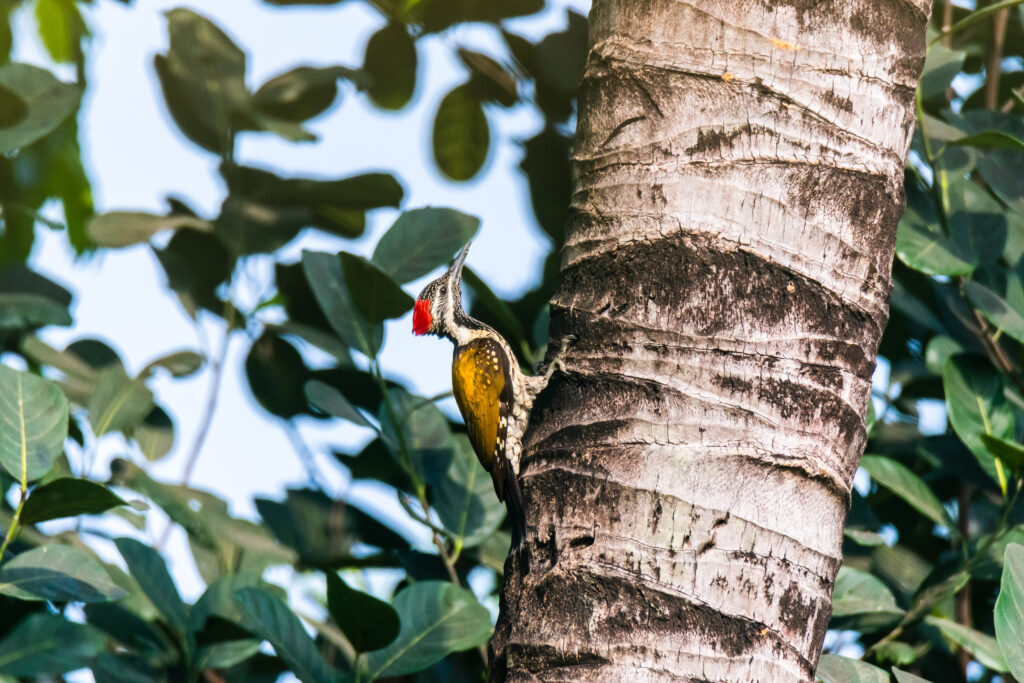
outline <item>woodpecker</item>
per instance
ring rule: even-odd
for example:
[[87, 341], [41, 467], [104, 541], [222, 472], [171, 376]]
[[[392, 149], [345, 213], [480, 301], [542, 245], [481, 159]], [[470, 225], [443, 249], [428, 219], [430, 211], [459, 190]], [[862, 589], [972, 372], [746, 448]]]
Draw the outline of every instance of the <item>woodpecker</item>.
[[427, 285], [414, 303], [413, 332], [417, 335], [433, 335], [451, 340], [454, 344], [452, 375], [453, 393], [466, 425], [469, 438], [479, 461], [490, 474], [497, 497], [507, 505], [513, 526], [513, 547], [520, 547], [525, 537], [525, 521], [523, 501], [517, 478], [522, 450], [521, 442], [535, 398], [544, 389], [555, 369], [564, 369], [560, 353], [543, 374], [535, 376], [524, 375], [507, 341], [491, 327], [467, 315], [463, 309], [461, 293], [462, 270], [470, 246], [467, 242], [447, 272]]

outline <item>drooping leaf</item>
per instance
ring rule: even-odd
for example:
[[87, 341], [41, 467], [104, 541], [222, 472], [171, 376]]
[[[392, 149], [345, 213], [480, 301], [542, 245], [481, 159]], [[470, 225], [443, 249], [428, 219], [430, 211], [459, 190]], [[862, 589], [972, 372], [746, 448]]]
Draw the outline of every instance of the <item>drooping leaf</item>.
[[165, 248], [154, 250], [167, 276], [169, 287], [178, 295], [186, 311], [194, 318], [200, 309], [205, 309], [217, 315], [223, 315], [225, 306], [217, 294], [218, 287], [229, 278], [234, 266], [234, 259], [223, 242], [217, 235], [189, 229], [176, 230]]
[[479, 463], [467, 438], [463, 435], [453, 436], [453, 456], [447, 474], [437, 483], [434, 506], [444, 527], [454, 535], [463, 547], [472, 547], [486, 540], [500, 525], [506, 514], [505, 508], [495, 495], [490, 475]]
[[335, 417], [342, 418], [360, 426], [373, 427], [368, 421], [348, 400], [342, 393], [335, 388], [322, 382], [312, 381], [305, 384], [305, 394], [310, 403], [326, 413]]
[[386, 273], [373, 263], [360, 256], [341, 251], [338, 256], [341, 261], [347, 287], [355, 305], [362, 315], [363, 319], [372, 325], [380, 323], [386, 320], [400, 317], [413, 308], [413, 299]]
[[988, 363], [976, 357], [964, 355], [956, 355], [949, 359], [944, 369], [943, 382], [949, 419], [955, 432], [974, 455], [983, 469], [994, 480], [1005, 486], [1005, 474], [1001, 475], [996, 459], [981, 440], [980, 435], [986, 434], [1003, 439], [1012, 438], [1014, 424], [1013, 413], [1003, 394], [1002, 378]]
[[925, 622], [936, 627], [948, 638], [958, 645], [966, 650], [980, 663], [991, 670], [999, 672], [1007, 672], [1007, 665], [996, 639], [969, 627], [943, 618], [929, 615], [925, 618]]
[[353, 589], [334, 572], [327, 572], [327, 606], [332, 618], [352, 644], [356, 651], [361, 653], [383, 648], [393, 642], [398, 636], [400, 629], [400, 622], [398, 614], [392, 606], [366, 593]]
[[86, 552], [77, 548], [60, 544], [48, 544], [20, 554], [0, 566], [0, 594], [8, 595], [22, 600], [64, 602], [105, 602], [122, 598], [127, 594], [115, 584], [99, 562]]
[[827, 683], [889, 683], [890, 678], [887, 672], [865, 662], [837, 655], [825, 654], [820, 658], [817, 670], [817, 679]]
[[439, 266], [447, 265], [457, 251], [473, 238], [479, 227], [479, 219], [452, 209], [428, 207], [404, 212], [381, 238], [374, 251], [372, 261], [401, 285], [430, 273]]
[[42, 612], [29, 615], [10, 632], [0, 643], [0, 674], [18, 677], [57, 676], [70, 671], [88, 666], [93, 657], [102, 652], [106, 645], [104, 637], [93, 627], [71, 622], [56, 615]]
[[987, 434], [981, 434], [980, 437], [982, 442], [994, 456], [1000, 459], [1002, 465], [1012, 471], [1019, 474], [1024, 472], [1024, 446], [1005, 439], [1000, 438]]
[[67, 400], [57, 385], [36, 375], [17, 371], [0, 364], [0, 463], [7, 472], [18, 481], [24, 473], [28, 480], [35, 480], [47, 473], [56, 459], [63, 451], [63, 445], [68, 433], [69, 410]]
[[77, 108], [81, 92], [78, 87], [58, 81], [49, 71], [28, 64], [11, 63], [0, 66], [0, 86], [17, 97], [18, 101], [24, 104], [26, 111], [11, 125], [0, 127], [0, 154], [5, 154], [28, 145], [51, 133]]
[[124, 537], [115, 539], [115, 544], [125, 561], [132, 576], [138, 583], [148, 598], [176, 632], [183, 633], [187, 630], [187, 621], [185, 607], [163, 559], [158, 552], [134, 539]]
[[449, 92], [443, 99], [434, 118], [432, 144], [434, 159], [438, 167], [445, 176], [456, 181], [467, 181], [479, 172], [487, 158], [490, 141], [490, 133], [487, 119], [478, 97], [468, 85], [462, 85]]
[[837, 576], [834, 588], [833, 599], [832, 627], [836, 628], [860, 630], [864, 632], [871, 632], [890, 627], [899, 621], [904, 612], [897, 604], [894, 596], [881, 580], [871, 574], [844, 565]]
[[298, 679], [304, 683], [332, 683], [334, 675], [311, 638], [304, 629], [300, 621], [282, 601], [261, 588], [251, 587], [238, 589], [235, 593], [235, 598], [245, 618], [245, 623], [248, 628], [269, 642], [279, 657], [283, 659]]
[[899, 462], [882, 456], [866, 455], [862, 459], [860, 464], [872, 477], [877, 483], [901, 498], [919, 512], [938, 524], [944, 527], [955, 537], [959, 534], [957, 527], [937, 497], [923, 480]]
[[412, 98], [416, 82], [417, 59], [415, 43], [405, 27], [399, 23], [390, 23], [370, 37], [366, 47], [363, 69], [369, 80], [366, 90], [374, 104], [383, 109], [396, 110], [403, 108]]
[[451, 583], [436, 581], [422, 581], [405, 588], [395, 597], [393, 605], [401, 620], [401, 629], [397, 639], [386, 648], [369, 653], [367, 658], [370, 680], [381, 677], [395, 677], [421, 670], [442, 659], [450, 653], [465, 650], [485, 643], [490, 636], [491, 630], [489, 613], [471, 593]]
[[995, 631], [1002, 654], [1010, 671], [1017, 680], [1024, 680], [1024, 648], [1020, 647], [1024, 640], [1024, 545], [1008, 544], [1004, 556], [1004, 567], [994, 613]]
[[176, 230], [180, 228], [188, 228], [202, 232], [210, 232], [214, 227], [208, 222], [193, 216], [182, 214], [162, 216], [141, 212], [115, 211], [94, 216], [88, 223], [87, 232], [90, 238], [99, 246], [115, 248], [128, 246], [147, 241], [156, 234], [165, 230]]
[[59, 478], [42, 485], [32, 491], [23, 509], [21, 520], [23, 524], [28, 525], [59, 518], [76, 516], [82, 514], [100, 514], [112, 508], [130, 504], [101, 484], [85, 479]]
[[308, 282], [324, 314], [337, 334], [346, 344], [370, 357], [375, 356], [383, 340], [382, 326], [369, 324], [358, 310], [348, 289], [341, 259], [335, 255], [319, 252], [304, 252], [302, 260], [303, 268]]

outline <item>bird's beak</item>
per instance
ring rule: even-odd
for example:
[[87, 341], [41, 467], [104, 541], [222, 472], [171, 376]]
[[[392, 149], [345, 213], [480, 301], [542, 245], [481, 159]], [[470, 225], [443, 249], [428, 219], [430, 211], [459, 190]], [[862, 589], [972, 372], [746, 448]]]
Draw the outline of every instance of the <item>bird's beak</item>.
[[470, 241], [462, 249], [449, 269], [448, 274], [453, 287], [461, 286], [462, 271], [471, 243]]

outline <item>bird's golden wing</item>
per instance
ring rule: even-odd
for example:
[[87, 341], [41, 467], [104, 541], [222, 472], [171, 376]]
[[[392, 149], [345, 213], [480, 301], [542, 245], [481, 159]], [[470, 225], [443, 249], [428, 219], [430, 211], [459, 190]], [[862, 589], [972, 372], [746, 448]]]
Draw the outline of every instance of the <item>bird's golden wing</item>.
[[501, 501], [505, 500], [505, 485], [510, 465], [505, 457], [506, 436], [512, 397], [512, 388], [509, 376], [508, 359], [498, 342], [482, 337], [456, 350], [453, 365], [453, 393], [467, 427], [468, 435], [479, 461], [491, 473], [496, 493]]

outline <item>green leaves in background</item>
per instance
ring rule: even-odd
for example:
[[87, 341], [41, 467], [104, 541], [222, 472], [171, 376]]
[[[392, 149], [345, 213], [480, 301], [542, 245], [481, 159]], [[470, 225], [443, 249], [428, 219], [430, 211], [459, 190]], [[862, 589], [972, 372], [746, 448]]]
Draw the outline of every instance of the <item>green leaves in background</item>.
[[368, 81], [366, 91], [375, 105], [383, 109], [396, 110], [403, 108], [412, 98], [416, 82], [417, 58], [415, 43], [405, 27], [399, 23], [389, 23], [370, 37], [366, 47], [363, 70]]
[[381, 323], [386, 320], [401, 317], [413, 308], [413, 298], [403, 291], [399, 285], [386, 273], [373, 263], [360, 256], [341, 251], [338, 256], [341, 261], [347, 287], [357, 308], [367, 322], [371, 324]]
[[890, 683], [889, 674], [883, 670], [864, 662], [837, 655], [823, 654], [820, 658], [816, 674], [817, 679], [826, 683]]
[[965, 649], [982, 665], [996, 672], [1007, 672], [1007, 666], [996, 639], [979, 631], [947, 619], [927, 615], [924, 622], [939, 629], [943, 634], [957, 645]]
[[862, 459], [860, 464], [877, 483], [901, 498], [919, 512], [936, 523], [944, 527], [955, 537], [959, 533], [956, 525], [943, 506], [941, 502], [923, 480], [903, 465], [889, 458], [867, 454]]
[[400, 629], [399, 615], [392, 606], [368, 594], [351, 588], [335, 572], [327, 572], [327, 606], [331, 617], [348, 639], [357, 652], [361, 653], [384, 648], [398, 637]]
[[368, 679], [399, 676], [421, 670], [440, 660], [450, 653], [465, 650], [485, 643], [490, 637], [491, 629], [489, 613], [471, 593], [451, 583], [434, 581], [422, 581], [405, 588], [395, 597], [393, 605], [401, 620], [401, 629], [397, 639], [386, 648], [369, 653], [366, 664], [370, 674]]
[[893, 594], [880, 579], [869, 573], [846, 566], [842, 566], [837, 576], [833, 592], [832, 628], [851, 629], [868, 633], [891, 627], [900, 620], [905, 612], [897, 604]]
[[977, 357], [964, 355], [954, 355], [945, 365], [943, 379], [947, 409], [950, 422], [955, 432], [974, 455], [985, 472], [1005, 490], [1005, 476], [997, 460], [981, 440], [981, 435], [985, 434], [1002, 439], [1013, 438], [1014, 415], [1003, 393], [1003, 378], [989, 363]]
[[37, 479], [49, 471], [57, 457], [62, 454], [64, 442], [68, 432], [69, 410], [67, 400], [57, 384], [35, 375], [17, 371], [0, 364], [0, 463], [16, 481], [24, 476], [30, 481]]
[[167, 230], [175, 230], [181, 228], [189, 228], [202, 232], [210, 232], [214, 227], [208, 222], [189, 215], [175, 215], [161, 216], [140, 212], [117, 211], [98, 215], [90, 220], [87, 227], [87, 234], [99, 246], [118, 248], [145, 242], [158, 233]]
[[446, 266], [460, 249], [474, 237], [479, 227], [479, 219], [453, 209], [428, 207], [403, 212], [377, 244], [371, 260], [398, 283], [405, 284], [426, 275], [439, 266]]
[[331, 416], [347, 420], [360, 426], [373, 427], [368, 421], [348, 400], [342, 393], [335, 388], [322, 382], [314, 381], [305, 384], [305, 394], [310, 403]]
[[370, 357], [375, 356], [383, 341], [383, 328], [379, 325], [373, 325], [363, 317], [356, 305], [348, 289], [341, 259], [335, 255], [319, 252], [303, 252], [302, 263], [306, 278], [324, 314], [334, 330], [346, 345], [355, 349]]
[[0, 154], [6, 154], [30, 144], [51, 133], [76, 110], [81, 93], [79, 87], [58, 81], [49, 71], [27, 64], [9, 63], [0, 66], [0, 105], [4, 110], [3, 118], [0, 118]]
[[418, 485], [436, 482], [447, 470], [452, 458], [453, 448], [448, 420], [431, 400], [409, 394], [403, 389], [392, 389], [388, 391], [390, 400], [382, 404], [378, 416], [383, 442], [396, 460]]
[[12, 630], [0, 643], [0, 674], [19, 677], [58, 676], [64, 673], [87, 666], [93, 658], [106, 648], [106, 640], [99, 631], [90, 626], [70, 622], [56, 615], [45, 613], [35, 613], [27, 617]]
[[467, 437], [460, 434], [452, 438], [453, 454], [449, 468], [436, 485], [435, 508], [443, 525], [456, 539], [457, 547], [471, 547], [481, 543], [497, 530], [506, 515], [506, 508], [495, 495], [490, 475], [480, 464]]
[[999, 594], [996, 601], [994, 618], [995, 622], [995, 631], [999, 646], [1008, 668], [1017, 680], [1024, 680], [1024, 650], [1021, 646], [1024, 641], [1024, 545], [1010, 544], [1005, 548], [1004, 565]]
[[464, 181], [471, 179], [480, 171], [487, 158], [490, 140], [489, 126], [478, 94], [467, 84], [455, 88], [442, 99], [434, 119], [432, 144], [434, 159], [440, 171], [451, 180]]
[[113, 582], [103, 566], [86, 551], [74, 547], [54, 543], [42, 546], [22, 553], [0, 566], [0, 594], [11, 596], [22, 600], [64, 602], [103, 602], [120, 599], [127, 594]]
[[114, 542], [126, 563], [132, 576], [138, 583], [145, 594], [171, 627], [178, 633], [184, 633], [187, 628], [186, 609], [163, 559], [157, 551], [132, 538], [117, 538]]
[[22, 511], [21, 522], [24, 526], [58, 518], [75, 516], [83, 514], [99, 514], [115, 507], [129, 505], [129, 503], [102, 485], [86, 479], [59, 478], [33, 489]]

